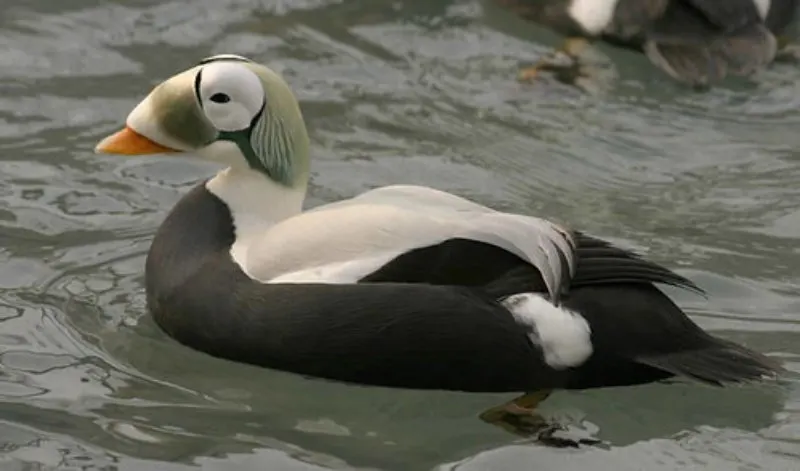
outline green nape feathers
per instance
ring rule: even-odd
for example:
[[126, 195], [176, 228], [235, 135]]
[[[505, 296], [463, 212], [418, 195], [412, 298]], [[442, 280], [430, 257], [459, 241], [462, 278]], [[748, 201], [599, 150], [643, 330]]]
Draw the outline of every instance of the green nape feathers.
[[[304, 120], [297, 99], [285, 80], [272, 70], [252, 62], [245, 65], [260, 78], [265, 89], [265, 99], [263, 109], [256, 117], [247, 131], [247, 140], [234, 139], [252, 167], [263, 171], [273, 180], [284, 185], [292, 186], [299, 181], [307, 181], [309, 169], [309, 139]], [[220, 138], [224, 139], [227, 134], [221, 133]]]

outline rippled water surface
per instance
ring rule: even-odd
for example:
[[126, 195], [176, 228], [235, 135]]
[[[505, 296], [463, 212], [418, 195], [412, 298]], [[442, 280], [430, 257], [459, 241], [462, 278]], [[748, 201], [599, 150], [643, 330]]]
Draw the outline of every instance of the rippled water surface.
[[[594, 53], [609, 65], [595, 94], [585, 95], [551, 80], [525, 87], [514, 81], [517, 66], [546, 52], [556, 38], [478, 0], [239, 0], [37, 1], [3, 0], [0, 19], [0, 470], [96, 469], [125, 471], [377, 469], [388, 470], [798, 470], [800, 461], [800, 67], [778, 64], [750, 83], [732, 83], [706, 94], [679, 89], [631, 53], [599, 47]], [[511, 396], [399, 391], [341, 386], [220, 361], [181, 347], [161, 333], [144, 311], [143, 262], [152, 235], [167, 211], [188, 188], [218, 167], [188, 159], [154, 157], [125, 159], [92, 154], [95, 141], [119, 126], [130, 109], [152, 85], [206, 56], [223, 52], [239, 53], [267, 63], [285, 75], [300, 97], [314, 144], [312, 206], [386, 183], [415, 182], [453, 191], [496, 206], [554, 218], [637, 249], [693, 278], [711, 294], [709, 300], [670, 290], [697, 321], [718, 334], [784, 359], [791, 376], [783, 387], [744, 387], [722, 391], [695, 385], [662, 385], [554, 395], [541, 411], [607, 441], [610, 446], [557, 450], [519, 439], [476, 419], [477, 412]]]

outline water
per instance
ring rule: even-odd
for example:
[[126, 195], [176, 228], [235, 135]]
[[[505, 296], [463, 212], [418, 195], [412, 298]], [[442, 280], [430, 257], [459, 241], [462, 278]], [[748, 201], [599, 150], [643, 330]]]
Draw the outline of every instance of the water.
[[[734, 83], [708, 93], [692, 93], [675, 86], [633, 54], [601, 47], [595, 55], [613, 65], [594, 94], [581, 94], [549, 79], [532, 88], [514, 82], [516, 66], [544, 54], [557, 39], [479, 1], [300, 0], [38, 1], [5, 0], [0, 15], [0, 350], [0, 468], [4, 470], [274, 470], [367, 469], [398, 470], [675, 470], [793, 470], [800, 467], [800, 86], [799, 68], [778, 64], [752, 83]], [[669, 290], [700, 324], [716, 333], [783, 359], [792, 374], [784, 387], [747, 387], [721, 391], [695, 385], [666, 385], [554, 395], [542, 408], [543, 413], [610, 442], [610, 448], [550, 449], [514, 437], [478, 421], [476, 413], [509, 397], [347, 387], [224, 362], [183, 348], [163, 335], [144, 312], [143, 260], [151, 238], [166, 212], [188, 188], [218, 168], [189, 159], [157, 157], [125, 158], [93, 155], [94, 142], [119, 126], [129, 110], [153, 84], [209, 55], [224, 52], [245, 53], [285, 74], [301, 100], [314, 145], [312, 205], [389, 183], [412, 182], [437, 186], [499, 207], [552, 217], [642, 251], [699, 282], [710, 294], [709, 300]]]

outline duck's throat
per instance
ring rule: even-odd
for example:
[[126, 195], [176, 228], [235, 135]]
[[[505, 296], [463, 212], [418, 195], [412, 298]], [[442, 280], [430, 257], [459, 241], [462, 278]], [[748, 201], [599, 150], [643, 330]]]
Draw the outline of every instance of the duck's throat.
[[249, 246], [274, 225], [301, 212], [307, 185], [286, 186], [269, 179], [265, 174], [259, 171], [237, 167], [231, 167], [221, 171], [206, 183], [206, 188], [228, 206], [234, 226], [235, 240], [230, 249], [234, 261], [247, 273], [247, 253]]

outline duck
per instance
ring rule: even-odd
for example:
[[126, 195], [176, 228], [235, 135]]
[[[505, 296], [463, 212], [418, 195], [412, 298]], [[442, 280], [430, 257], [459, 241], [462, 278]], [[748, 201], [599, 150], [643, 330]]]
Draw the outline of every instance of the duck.
[[784, 35], [798, 12], [800, 0], [490, 0], [503, 8], [513, 11], [523, 18], [549, 28], [566, 38], [562, 45], [532, 65], [521, 69], [517, 77], [522, 81], [533, 81], [545, 70], [557, 72], [567, 83], [574, 83], [580, 78], [591, 78], [591, 70], [581, 64], [580, 57], [593, 42], [598, 41], [617, 47], [644, 53], [652, 64], [678, 82], [700, 89], [709, 88], [729, 76], [750, 77], [774, 61], [778, 52], [789, 45], [789, 39]]
[[716, 386], [767, 381], [778, 377], [783, 367], [768, 356], [707, 332], [690, 319], [661, 288], [668, 285], [704, 294], [694, 282], [638, 254], [558, 222], [522, 213], [503, 212], [443, 190], [410, 184], [377, 187], [348, 198], [304, 209], [310, 177], [310, 139], [298, 101], [288, 83], [271, 68], [236, 54], [214, 55], [156, 85], [130, 112], [120, 130], [101, 139], [96, 152], [121, 156], [175, 154], [218, 162], [223, 168], [185, 193], [156, 230], [144, 263], [146, 307], [159, 329], [181, 346], [218, 358], [317, 379], [361, 386], [474, 393], [514, 393], [514, 398], [478, 414], [483, 421], [500, 425], [515, 422], [524, 433], [538, 404], [554, 391], [639, 385], [679, 377]]

